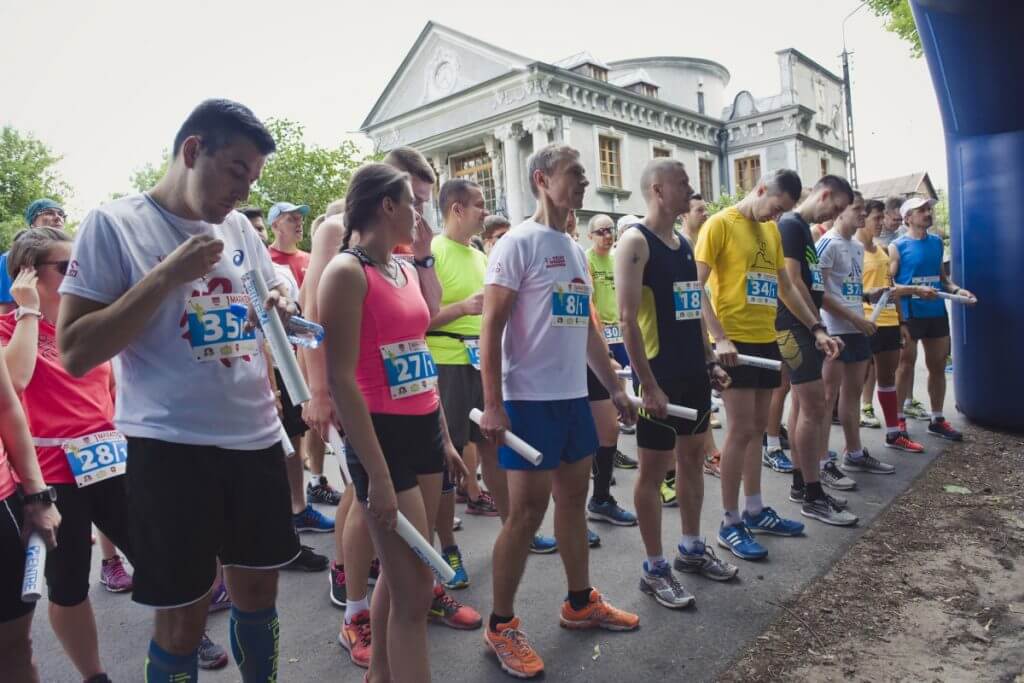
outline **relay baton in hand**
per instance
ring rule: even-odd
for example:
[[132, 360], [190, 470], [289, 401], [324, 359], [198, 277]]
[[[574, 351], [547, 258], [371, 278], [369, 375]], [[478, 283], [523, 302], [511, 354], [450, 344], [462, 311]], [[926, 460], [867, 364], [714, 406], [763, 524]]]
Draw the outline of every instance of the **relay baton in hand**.
[[265, 306], [269, 291], [261, 271], [256, 268], [243, 275], [243, 285], [269, 344], [278, 368], [293, 405], [298, 405], [308, 402], [311, 396], [296, 359], [283, 324], [276, 309], [267, 310]]
[[24, 574], [21, 597], [23, 602], [29, 603], [38, 601], [42, 595], [44, 579], [44, 571], [47, 553], [47, 548], [41, 536], [37, 531], [30, 534], [25, 553], [25, 559]]
[[[696, 422], [698, 415], [698, 411], [694, 409], [674, 404], [667, 404], [667, 415]], [[643, 409], [643, 399], [634, 395], [630, 395], [628, 399], [639, 409]]]
[[761, 357], [742, 354], [737, 354], [737, 364], [777, 371], [781, 371], [781, 361]]
[[977, 299], [958, 294], [954, 294], [946, 292], [937, 291], [937, 295], [942, 298], [950, 300], [957, 303], [968, 304], [972, 304], [977, 303]]
[[[534, 465], [539, 465], [542, 460], [542, 453], [519, 437], [507, 430], [504, 433], [505, 444], [514, 451]], [[483, 414], [479, 409], [474, 408], [470, 411], [469, 416], [470, 420], [479, 425]]]
[[875, 323], [883, 310], [887, 304], [890, 297], [890, 290], [886, 289], [875, 304], [870, 319], [871, 323]]

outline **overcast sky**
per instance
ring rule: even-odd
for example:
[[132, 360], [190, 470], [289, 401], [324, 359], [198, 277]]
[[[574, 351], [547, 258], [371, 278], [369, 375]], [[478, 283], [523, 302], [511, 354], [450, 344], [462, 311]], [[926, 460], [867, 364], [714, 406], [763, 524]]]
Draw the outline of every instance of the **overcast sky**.
[[[403, 0], [370, 3], [246, 0], [105, 1], [0, 0], [0, 25], [7, 27], [0, 49], [0, 123], [31, 131], [65, 157], [59, 170], [76, 191], [69, 205], [74, 214], [89, 209], [116, 191], [126, 191], [131, 170], [158, 158], [191, 108], [206, 96], [230, 97], [249, 105], [259, 117], [284, 117], [305, 123], [310, 141], [330, 145], [354, 133], [428, 20], [433, 20], [521, 54], [547, 63], [586, 49], [604, 61], [651, 55], [686, 55], [717, 60], [732, 73], [727, 98], [744, 89], [762, 97], [779, 91], [776, 50], [793, 46], [841, 76], [842, 19], [859, 4], [857, 0], [736, 0], [728, 3], [708, 0], [553, 1], [416, 3]], [[946, 187], [945, 153], [938, 107], [924, 60], [911, 59], [906, 44], [893, 35], [865, 7], [847, 22], [847, 42], [852, 52], [852, 81], [859, 178], [863, 182], [927, 169], [937, 186]]]

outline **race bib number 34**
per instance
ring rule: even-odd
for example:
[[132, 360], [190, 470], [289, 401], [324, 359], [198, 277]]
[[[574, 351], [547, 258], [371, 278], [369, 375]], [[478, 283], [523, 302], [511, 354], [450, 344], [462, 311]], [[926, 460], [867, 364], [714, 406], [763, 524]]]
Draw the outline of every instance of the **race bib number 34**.
[[675, 320], [691, 320], [700, 318], [701, 312], [703, 289], [698, 281], [673, 282], [673, 296], [675, 316]]
[[254, 355], [259, 352], [254, 329], [246, 332], [244, 328], [245, 319], [232, 313], [229, 308], [233, 303], [248, 306], [249, 301], [245, 294], [237, 293], [189, 297], [186, 306], [190, 345], [193, 351], [194, 358], [199, 361], [210, 361], [248, 355]]
[[125, 437], [116, 430], [96, 433], [70, 440], [63, 446], [77, 486], [81, 488], [110, 478], [124, 474], [127, 460], [127, 443]]
[[588, 325], [590, 313], [590, 293], [588, 285], [577, 283], [556, 283], [552, 292], [551, 325], [556, 326], [583, 327]]
[[778, 287], [776, 274], [757, 272], [748, 272], [747, 277], [747, 294], [746, 299], [748, 304], [763, 305], [775, 307], [777, 304], [777, 293]]
[[414, 340], [380, 346], [391, 397], [395, 399], [407, 398], [433, 389], [437, 383], [437, 369], [425, 340]]

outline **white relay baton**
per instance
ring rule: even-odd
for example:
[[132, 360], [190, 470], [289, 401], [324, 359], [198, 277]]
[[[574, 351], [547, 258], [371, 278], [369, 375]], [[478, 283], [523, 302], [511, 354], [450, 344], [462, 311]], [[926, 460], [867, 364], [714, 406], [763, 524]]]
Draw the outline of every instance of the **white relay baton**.
[[631, 369], [627, 366], [628, 367], [616, 371], [616, 374], [619, 378], [628, 380], [633, 378], [633, 374]]
[[761, 357], [742, 354], [737, 354], [737, 361], [739, 365], [745, 365], [765, 369], [779, 371], [781, 370], [781, 361]]
[[[504, 433], [504, 438], [506, 445], [535, 466], [540, 464], [542, 460], [542, 453], [519, 437], [507, 430]], [[479, 409], [474, 408], [470, 411], [469, 416], [470, 420], [479, 425], [483, 414]]]
[[[455, 572], [432, 546], [426, 540], [408, 520], [401, 511], [397, 511], [397, 519], [396, 532], [410, 548], [434, 573], [442, 583], [448, 583], [454, 578]], [[343, 444], [337, 429], [333, 425], [329, 428], [328, 441], [339, 463], [343, 480], [343, 485], [347, 487], [351, 482], [351, 476], [348, 467]]]
[[265, 307], [265, 302], [270, 293], [260, 270], [256, 268], [246, 273], [242, 278], [244, 287], [266, 337], [292, 403], [298, 405], [309, 401], [311, 396], [287, 337], [286, 331], [277, 311], [273, 309], [268, 311]]
[[871, 323], [875, 323], [883, 310], [887, 304], [890, 297], [891, 290], [886, 289], [875, 304], [870, 319]]
[[[668, 404], [667, 409], [667, 415], [696, 422], [698, 415], [698, 411], [694, 409], [674, 404]], [[641, 398], [634, 395], [628, 396], [632, 403], [639, 409], [643, 409], [643, 402]]]
[[280, 431], [280, 437], [282, 441], [282, 447], [286, 458], [294, 456], [295, 452], [291, 439], [288, 435], [283, 423], [279, 421]]
[[37, 602], [43, 594], [44, 572], [47, 554], [47, 548], [39, 532], [33, 532], [29, 538], [25, 553], [25, 561], [22, 591], [22, 602]]
[[937, 295], [942, 298], [950, 300], [957, 303], [966, 304], [973, 304], [977, 303], [977, 299], [958, 294], [954, 294], [940, 291], [937, 291]]

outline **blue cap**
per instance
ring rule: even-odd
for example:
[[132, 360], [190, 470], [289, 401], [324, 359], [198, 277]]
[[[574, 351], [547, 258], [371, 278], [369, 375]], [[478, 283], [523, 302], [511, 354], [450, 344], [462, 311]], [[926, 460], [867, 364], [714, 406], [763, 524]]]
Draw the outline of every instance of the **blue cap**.
[[300, 212], [304, 218], [310, 212], [310, 207], [306, 205], [297, 205], [287, 202], [276, 202], [270, 209], [268, 215], [268, 222], [272, 225], [282, 214], [294, 212]]
[[29, 205], [25, 212], [24, 216], [27, 223], [30, 227], [38, 214], [49, 209], [57, 209], [63, 211], [62, 206], [57, 202], [51, 199], [46, 198], [42, 198], [34, 201]]

